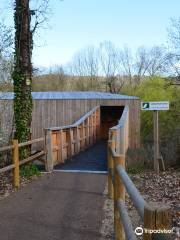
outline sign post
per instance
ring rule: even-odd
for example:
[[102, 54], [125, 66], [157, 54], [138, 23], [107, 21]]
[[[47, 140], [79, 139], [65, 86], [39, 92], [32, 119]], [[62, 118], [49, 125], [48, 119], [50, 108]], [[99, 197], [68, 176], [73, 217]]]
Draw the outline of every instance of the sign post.
[[159, 125], [158, 116], [158, 112], [159, 111], [155, 110], [153, 112], [153, 129], [154, 145], [154, 170], [157, 172], [159, 172], [159, 161], [158, 163], [159, 155]]
[[160, 157], [159, 144], [159, 126], [158, 111], [161, 110], [169, 110], [169, 102], [167, 101], [164, 101], [160, 102], [142, 102], [141, 105], [141, 110], [149, 110], [153, 111], [153, 129], [154, 147], [154, 164], [153, 162], [154, 169], [158, 174], [159, 172], [159, 161]]

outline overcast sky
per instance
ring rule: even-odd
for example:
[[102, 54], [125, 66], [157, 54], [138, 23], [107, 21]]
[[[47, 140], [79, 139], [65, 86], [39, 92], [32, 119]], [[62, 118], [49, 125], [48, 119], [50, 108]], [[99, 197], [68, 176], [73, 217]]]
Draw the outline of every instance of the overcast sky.
[[[38, 65], [47, 67], [56, 64], [64, 64], [71, 60], [72, 55], [80, 49], [90, 45], [96, 45], [105, 40], [112, 41], [116, 46], [123, 47], [125, 44], [135, 50], [138, 46], [149, 46], [166, 43], [167, 39], [167, 29], [171, 17], [180, 17], [180, 0], [97, 0], [50, 0], [51, 4], [51, 12], [50, 19], [46, 29], [40, 29], [37, 38], [33, 59], [35, 65]], [[12, 25], [13, 23], [12, 0], [0, 0], [1, 18], [2, 16], [7, 24]]]

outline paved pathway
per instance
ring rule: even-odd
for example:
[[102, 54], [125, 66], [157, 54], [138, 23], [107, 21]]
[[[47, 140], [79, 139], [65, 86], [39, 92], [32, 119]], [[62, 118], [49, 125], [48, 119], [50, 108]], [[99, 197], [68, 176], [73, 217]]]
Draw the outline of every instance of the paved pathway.
[[[51, 174], [47, 174], [39, 179], [32, 182], [6, 198], [0, 201], [0, 240], [101, 240], [100, 229], [103, 217], [103, 211], [102, 209], [104, 201], [103, 193], [107, 179], [105, 174], [72, 173], [55, 172]], [[94, 159], [91, 154], [96, 154], [96, 160], [105, 158], [104, 151], [99, 151], [98, 149], [104, 150], [103, 144], [99, 149], [95, 147], [94, 151], [88, 152], [81, 153], [88, 162], [82, 166], [91, 165], [89, 161]], [[101, 165], [105, 166], [103, 162]]]
[[60, 169], [61, 170], [72, 170], [91, 171], [107, 171], [107, 146], [105, 142], [100, 142], [84, 151], [81, 152], [77, 155], [68, 160], [69, 161], [65, 164], [60, 164], [55, 167], [56, 170]]

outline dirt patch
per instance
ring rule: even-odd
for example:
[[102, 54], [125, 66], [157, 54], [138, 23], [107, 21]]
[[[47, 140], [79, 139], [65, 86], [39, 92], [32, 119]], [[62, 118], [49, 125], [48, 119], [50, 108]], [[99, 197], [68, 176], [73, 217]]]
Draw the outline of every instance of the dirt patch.
[[101, 231], [100, 231], [102, 236], [102, 240], [105, 239], [113, 240], [114, 238], [114, 202], [113, 200], [108, 198], [108, 186], [106, 185], [104, 192], [104, 197], [105, 195], [106, 199], [104, 203], [103, 209], [104, 213], [104, 218], [102, 224]]
[[[14, 188], [13, 183], [13, 174], [11, 173], [4, 173], [6, 174], [1, 174], [0, 177], [0, 200], [7, 197], [13, 192], [18, 191], [16, 190], [18, 189]], [[20, 185], [21, 187], [26, 186], [26, 185], [34, 180], [35, 180], [43, 175], [42, 173], [40, 176], [36, 176], [36, 175], [29, 178], [28, 179], [23, 177], [20, 178]]]
[[[161, 204], [165, 203], [170, 205], [173, 213], [172, 220], [172, 225], [175, 229], [177, 233], [174, 235], [172, 239], [180, 239], [179, 230], [180, 232], [180, 200], [179, 202], [180, 196], [180, 174], [179, 170], [170, 169], [170, 170], [160, 173], [159, 175], [151, 171], [146, 172], [139, 174], [134, 174], [130, 176], [132, 180], [147, 202], [161, 202]], [[102, 227], [101, 232], [105, 239], [114, 239], [113, 220], [113, 200], [108, 199], [107, 192], [107, 186], [104, 192], [107, 198], [104, 205], [104, 210], [105, 216]], [[126, 196], [126, 205], [129, 215], [132, 220], [133, 230], [137, 227], [144, 226], [137, 212], [128, 196]], [[140, 239], [142, 238], [137, 238]]]

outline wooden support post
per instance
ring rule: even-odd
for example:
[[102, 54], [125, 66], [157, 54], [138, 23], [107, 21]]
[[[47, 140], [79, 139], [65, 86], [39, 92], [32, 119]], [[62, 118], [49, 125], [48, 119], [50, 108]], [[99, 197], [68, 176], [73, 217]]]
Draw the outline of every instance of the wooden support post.
[[124, 155], [121, 155], [114, 158], [115, 160], [115, 167], [114, 184], [114, 226], [115, 236], [115, 240], [125, 240], [125, 235], [123, 225], [121, 221], [120, 215], [119, 212], [117, 205], [117, 201], [119, 200], [123, 200], [121, 201], [125, 202], [125, 188], [122, 181], [121, 182], [120, 175], [119, 177], [117, 170], [116, 172], [116, 167], [119, 163], [122, 167], [125, 167], [125, 159]]
[[93, 117], [94, 116], [90, 115], [90, 143], [92, 146], [93, 142]]
[[93, 115], [93, 141], [95, 144], [96, 140], [96, 112], [94, 112]]
[[63, 150], [63, 143], [64, 145], [63, 138], [63, 132], [61, 128], [60, 133], [60, 150], [61, 158], [61, 162], [64, 163], [64, 159]]
[[82, 134], [83, 136], [82, 131], [82, 125], [79, 125], [79, 129], [78, 127], [79, 132], [80, 140], [79, 138], [80, 142], [80, 149], [81, 151], [83, 147]]
[[88, 116], [86, 123], [86, 143], [88, 147], [90, 143], [89, 134], [89, 125], [90, 125], [89, 121], [89, 117]]
[[156, 109], [153, 113], [153, 124], [154, 140], [154, 169], [158, 174], [159, 172], [159, 161], [158, 163], [159, 155], [159, 133], [158, 118], [158, 112]]
[[[162, 233], [153, 233], [149, 231], [158, 230], [165, 230], [169, 231], [172, 229], [171, 224], [172, 216], [170, 208], [170, 206], [166, 205], [162, 205], [162, 203], [149, 203], [146, 207], [145, 205], [144, 214], [144, 233], [143, 238], [144, 240], [163, 239], [170, 239], [170, 234], [166, 233], [163, 235], [167, 237], [166, 238], [162, 237]], [[155, 237], [156, 235], [156, 239]]]
[[100, 106], [97, 111], [97, 138], [99, 141], [101, 137], [100, 134], [100, 129], [101, 121], [100, 123], [101, 119], [100, 112]]
[[80, 137], [79, 132], [79, 128], [78, 125], [75, 129], [75, 152], [76, 154], [79, 153], [80, 149]]
[[52, 136], [52, 132], [51, 130], [47, 130], [46, 135], [46, 149], [47, 153], [46, 156], [46, 160], [45, 167], [46, 171], [50, 172], [53, 171], [54, 164], [53, 163], [53, 149]]
[[67, 156], [69, 159], [72, 155], [72, 143], [73, 139], [72, 132], [71, 128], [68, 129], [66, 135], [67, 133], [67, 142], [68, 146], [67, 151]]
[[75, 142], [74, 144], [75, 136], [75, 129], [74, 128], [70, 129], [72, 130], [72, 155], [76, 154], [75, 153]]
[[123, 126], [120, 130], [120, 134], [119, 139], [120, 137], [120, 142], [117, 143], [118, 145], [117, 149], [118, 147], [118, 154], [125, 154], [126, 150], [126, 144], [125, 143], [126, 139], [124, 138], [126, 138], [125, 133], [125, 126]]
[[94, 117], [93, 113], [91, 119], [92, 133], [92, 144], [94, 144]]
[[83, 121], [82, 126], [82, 147], [84, 150], [86, 146], [85, 135], [85, 124]]
[[95, 142], [95, 114], [93, 112], [93, 119], [92, 117], [93, 121], [93, 145]]
[[70, 143], [71, 153], [71, 157], [73, 154], [73, 131], [74, 130], [70, 129]]
[[114, 197], [114, 189], [113, 185], [114, 177], [114, 162], [110, 148], [113, 149], [114, 149], [115, 143], [115, 142], [110, 140], [108, 143], [108, 197], [111, 199], [115, 198]]
[[61, 137], [61, 133], [60, 129], [57, 133], [57, 143], [58, 149], [57, 160], [60, 164], [62, 161], [62, 149], [61, 147], [62, 145]]
[[13, 140], [13, 156], [14, 172], [14, 185], [15, 187], [19, 187], [20, 185], [20, 181], [19, 166], [19, 153], [18, 140]]
[[60, 130], [61, 140], [61, 155], [62, 163], [65, 163], [65, 159], [64, 148], [64, 141], [65, 143], [64, 138], [64, 133], [62, 129]]

